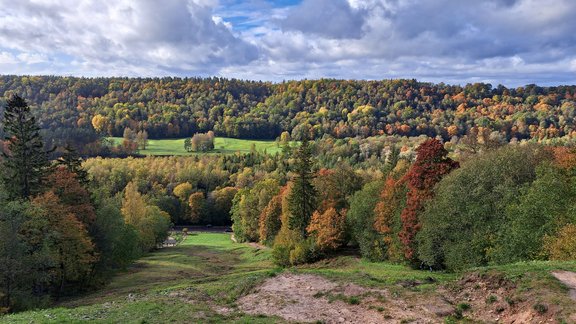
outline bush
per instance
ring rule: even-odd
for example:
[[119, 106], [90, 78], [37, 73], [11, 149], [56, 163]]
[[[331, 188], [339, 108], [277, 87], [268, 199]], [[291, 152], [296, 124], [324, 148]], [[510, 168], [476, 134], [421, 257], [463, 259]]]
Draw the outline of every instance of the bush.
[[557, 234], [553, 236], [545, 236], [543, 242], [544, 240], [543, 251], [548, 255], [550, 260], [560, 260], [565, 261], [572, 260], [576, 260], [576, 224], [567, 224], [559, 230]]

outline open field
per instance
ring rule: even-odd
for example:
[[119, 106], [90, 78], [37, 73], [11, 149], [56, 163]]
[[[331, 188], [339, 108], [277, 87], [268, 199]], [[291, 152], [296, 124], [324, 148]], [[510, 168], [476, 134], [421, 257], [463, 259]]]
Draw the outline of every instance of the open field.
[[[253, 144], [256, 150], [263, 153], [265, 151], [269, 154], [274, 154], [281, 151], [281, 149], [276, 141], [239, 139], [220, 137], [215, 137], [214, 150], [206, 153], [187, 152], [184, 148], [184, 138], [178, 139], [149, 139], [147, 150], [141, 150], [139, 154], [148, 155], [184, 155], [207, 154], [233, 154], [238, 152], [243, 153], [249, 153]], [[109, 137], [116, 145], [120, 144], [123, 139], [120, 137]]]
[[529, 322], [548, 321], [573, 321], [576, 310], [566, 288], [549, 273], [555, 270], [576, 271], [576, 262], [534, 262], [475, 269], [468, 273], [456, 274], [413, 270], [404, 266], [362, 261], [353, 255], [337, 256], [309, 265], [283, 270], [275, 268], [270, 261], [270, 249], [253, 244], [235, 244], [226, 233], [192, 233], [178, 246], [157, 251], [139, 260], [131, 268], [115, 277], [108, 286], [97, 292], [60, 302], [56, 308], [25, 312], [0, 318], [1, 323], [74, 323], [88, 320], [99, 323], [182, 323], [187, 322], [210, 323], [278, 323], [304, 320], [309, 321], [333, 322], [364, 319], [397, 323], [430, 319], [432, 323], [453, 322], [468, 318], [483, 321], [494, 321], [498, 318], [505, 322], [517, 317]]

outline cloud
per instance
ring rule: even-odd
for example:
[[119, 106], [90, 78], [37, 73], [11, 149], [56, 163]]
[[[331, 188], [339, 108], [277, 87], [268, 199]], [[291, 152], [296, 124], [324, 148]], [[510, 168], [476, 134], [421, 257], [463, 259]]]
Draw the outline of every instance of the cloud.
[[0, 12], [0, 45], [19, 51], [70, 55], [87, 68], [103, 68], [123, 65], [125, 70], [146, 66], [153, 70], [160, 70], [171, 67], [192, 72], [207, 70], [214, 66], [244, 64], [259, 57], [257, 47], [234, 36], [225, 23], [213, 18], [211, 2], [201, 1], [170, 0], [164, 1], [148, 0], [88, 1], [58, 0], [60, 1], [24, 1], [8, 4], [4, 0]]
[[350, 38], [360, 38], [364, 34], [362, 29], [367, 12], [363, 9], [353, 9], [347, 1], [343, 0], [305, 0], [302, 4], [290, 10], [287, 17], [280, 21], [280, 25], [284, 31], [300, 31], [304, 33], [309, 33], [333, 39]]
[[575, 67], [576, 57], [576, 0], [486, 0], [472, 1], [450, 0], [214, 0], [24, 0], [18, 1], [0, 0], [0, 61], [4, 73], [153, 76], [168, 75], [214, 75], [252, 79], [274, 80], [329, 77], [366, 79], [413, 78], [429, 81], [460, 83], [483, 81], [513, 85], [528, 83], [556, 84], [561, 83], [576, 83]]

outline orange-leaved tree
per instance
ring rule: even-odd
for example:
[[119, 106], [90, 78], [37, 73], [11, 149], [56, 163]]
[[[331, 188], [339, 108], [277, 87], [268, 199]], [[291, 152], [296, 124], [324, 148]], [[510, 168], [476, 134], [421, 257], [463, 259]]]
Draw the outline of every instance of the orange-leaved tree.
[[312, 216], [311, 221], [307, 229], [310, 236], [314, 237], [317, 248], [321, 251], [332, 251], [340, 247], [344, 242], [346, 232], [345, 231], [345, 220], [346, 210], [337, 211], [334, 207], [329, 207], [323, 212], [315, 211]]

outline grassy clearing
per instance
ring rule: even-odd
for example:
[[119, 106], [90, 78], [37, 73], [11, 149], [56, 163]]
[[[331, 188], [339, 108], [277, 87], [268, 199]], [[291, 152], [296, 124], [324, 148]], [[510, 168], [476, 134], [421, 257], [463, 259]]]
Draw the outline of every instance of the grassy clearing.
[[[98, 323], [159, 323], [174, 322], [178, 323], [191, 322], [214, 323], [226, 322], [237, 323], [269, 323], [278, 321], [274, 318], [256, 317], [236, 313], [233, 303], [239, 296], [276, 272], [269, 259], [269, 251], [255, 249], [246, 245], [232, 244], [229, 234], [207, 233], [189, 235], [181, 245], [152, 253], [138, 261], [126, 272], [120, 274], [103, 290], [71, 300], [61, 302], [57, 308], [26, 312], [0, 318], [1, 323], [73, 323], [88, 320]], [[220, 308], [227, 310], [219, 313], [215, 310]]]
[[[221, 137], [216, 137], [214, 145], [215, 149], [212, 151], [204, 153], [194, 153], [185, 151], [184, 146], [184, 139], [152, 139], [148, 141], [148, 148], [145, 150], [141, 150], [140, 153], [144, 155], [185, 155], [208, 154], [234, 154], [238, 152], [243, 153], [250, 153], [253, 144], [258, 152], [265, 152], [269, 154], [274, 154], [281, 151], [281, 147], [279, 147], [276, 141], [238, 139]], [[120, 144], [123, 139], [120, 137], [109, 137], [116, 145]]]
[[[227, 233], [192, 233], [177, 247], [166, 248], [150, 254], [137, 262], [127, 271], [116, 276], [108, 286], [97, 292], [60, 302], [56, 308], [25, 312], [0, 318], [1, 323], [75, 323], [88, 320], [98, 323], [162, 323], [169, 322], [182, 323], [186, 322], [217, 323], [275, 323], [282, 322], [279, 318], [247, 315], [238, 312], [235, 301], [259, 284], [282, 271], [270, 263], [270, 249], [258, 249], [246, 244], [234, 244]], [[285, 270], [300, 273], [317, 274], [342, 283], [353, 282], [361, 286], [387, 288], [394, 292], [411, 291], [417, 294], [432, 294], [441, 285], [456, 284], [464, 274], [412, 270], [405, 266], [386, 263], [374, 263], [362, 260], [354, 256], [339, 256], [312, 264]], [[563, 294], [567, 291], [561, 284], [550, 276], [550, 271], [559, 269], [576, 271], [576, 262], [530, 262], [501, 266], [472, 269], [478, 273], [501, 273], [518, 284], [519, 289], [527, 291], [552, 290]], [[350, 304], [361, 302], [348, 296], [335, 296], [343, 298]], [[561, 306], [565, 303], [563, 298], [558, 301], [542, 301], [546, 305], [551, 302]], [[408, 288], [403, 287], [403, 283], [408, 283]], [[412, 287], [409, 283], [419, 283]]]

